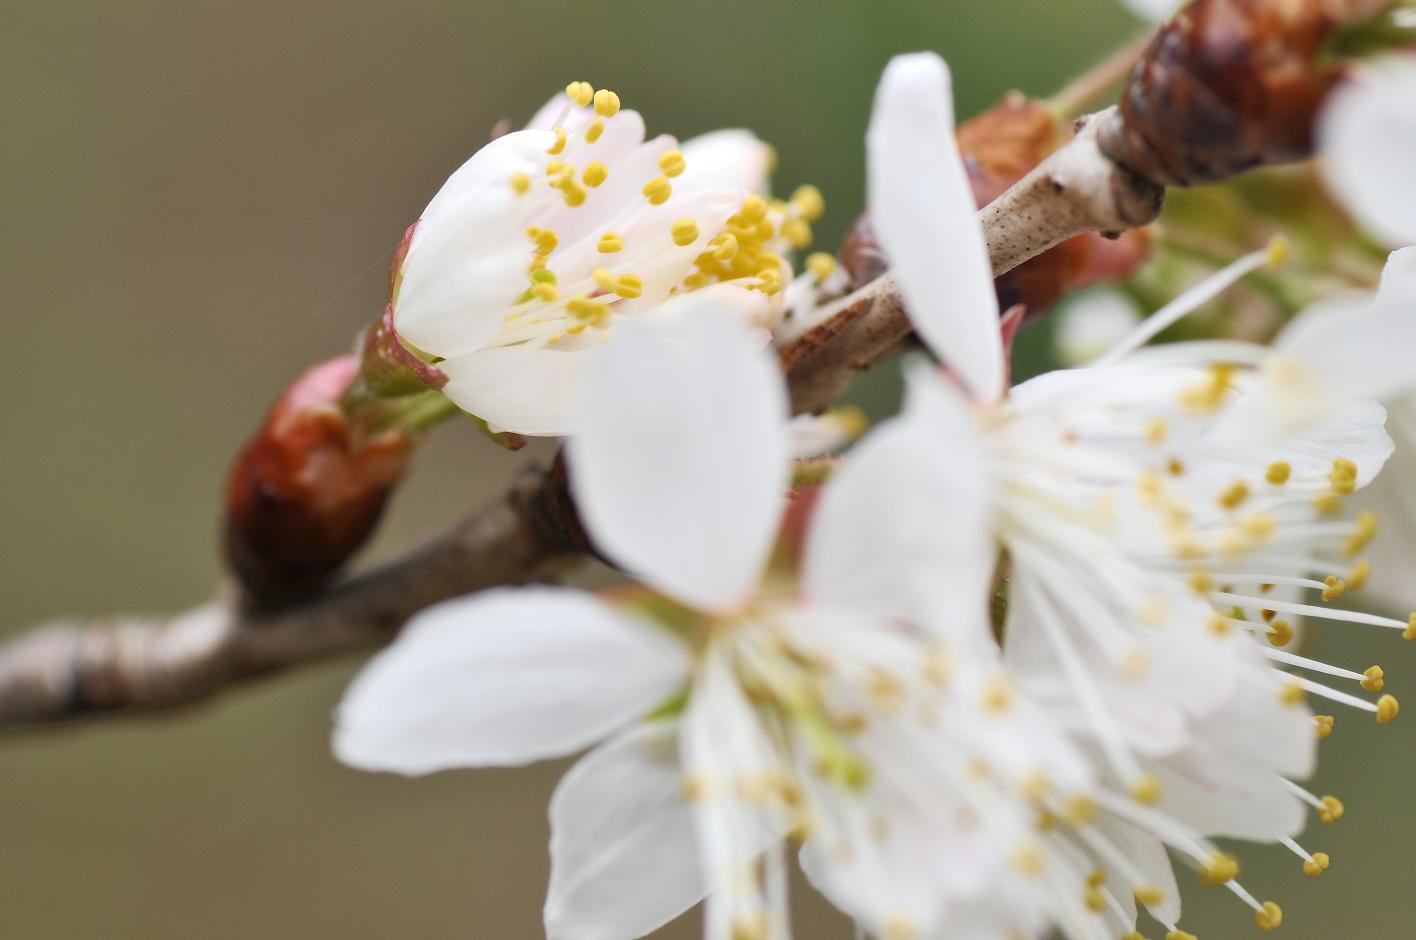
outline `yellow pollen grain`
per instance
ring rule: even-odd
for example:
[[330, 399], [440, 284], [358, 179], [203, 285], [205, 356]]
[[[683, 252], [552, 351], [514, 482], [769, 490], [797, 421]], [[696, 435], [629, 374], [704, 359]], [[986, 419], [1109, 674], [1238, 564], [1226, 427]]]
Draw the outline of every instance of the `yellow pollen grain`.
[[1293, 627], [1286, 621], [1276, 620], [1270, 624], [1265, 636], [1269, 643], [1276, 647], [1284, 646], [1291, 642], [1294, 636]]
[[1312, 853], [1311, 859], [1304, 860], [1302, 867], [1304, 874], [1312, 878], [1318, 877], [1331, 866], [1330, 856], [1326, 853], [1322, 852]]
[[1306, 699], [1306, 693], [1302, 686], [1294, 682], [1285, 685], [1280, 694], [1280, 701], [1285, 705], [1293, 707], [1303, 704]]
[[1377, 703], [1376, 720], [1378, 724], [1386, 724], [1395, 719], [1399, 713], [1399, 702], [1393, 695], [1387, 694], [1381, 697]]
[[596, 188], [604, 183], [608, 176], [608, 169], [606, 165], [599, 161], [595, 161], [587, 165], [582, 175], [582, 179], [585, 185], [592, 188]]
[[1333, 732], [1335, 725], [1335, 716], [1327, 715], [1314, 715], [1316, 737], [1320, 740], [1328, 738]]
[[1146, 650], [1139, 648], [1134, 648], [1124, 654], [1118, 664], [1121, 672], [1127, 679], [1138, 680], [1146, 675], [1150, 667], [1150, 658]]
[[903, 915], [892, 915], [885, 922], [882, 928], [881, 940], [918, 940], [919, 933], [916, 924], [910, 917]]
[[1208, 631], [1215, 637], [1223, 637], [1229, 635], [1232, 631], [1232, 626], [1228, 618], [1220, 614], [1216, 613], [1211, 615], [1208, 621], [1207, 626]]
[[519, 172], [512, 175], [510, 180], [510, 184], [514, 192], [518, 195], [523, 195], [530, 190], [532, 181], [530, 175], [524, 172]]
[[580, 184], [571, 179], [560, 184], [563, 200], [568, 207], [575, 207], [581, 205], [586, 201], [588, 194]]
[[1280, 907], [1272, 901], [1264, 901], [1261, 909], [1255, 912], [1255, 919], [1258, 926], [1261, 930], [1270, 931], [1277, 929], [1283, 922], [1283, 913]]
[[807, 257], [805, 264], [807, 269], [818, 283], [824, 282], [834, 273], [837, 267], [837, 260], [827, 252], [815, 252]]
[[1147, 940], [1147, 938], [1142, 934], [1136, 931], [1130, 931], [1122, 936], [1120, 940]]
[[1198, 940], [1197, 936], [1188, 932], [1176, 929], [1178, 930], [1169, 931], [1165, 936], [1165, 940]]
[[640, 297], [643, 292], [643, 281], [639, 276], [631, 274], [622, 274], [616, 278], [612, 288], [613, 292], [621, 298], [632, 299]]
[[1041, 873], [1045, 865], [1045, 858], [1038, 846], [1031, 843], [1026, 843], [1018, 848], [1012, 855], [1010, 862], [1014, 870], [1020, 874], [1027, 876], [1033, 876]]
[[1324, 515], [1334, 515], [1340, 512], [1342, 508], [1341, 498], [1337, 493], [1330, 491], [1324, 491], [1315, 496], [1313, 500], [1313, 505], [1316, 511]]
[[557, 127], [554, 131], [555, 140], [551, 146], [547, 149], [546, 153], [550, 155], [557, 155], [563, 152], [565, 148], [567, 140], [567, 136], [564, 128]]
[[658, 166], [666, 177], [673, 178], [682, 174], [686, 168], [686, 162], [682, 151], [675, 149], [664, 152], [658, 159]]
[[661, 176], [652, 180], [643, 187], [642, 193], [652, 205], [661, 205], [669, 199], [672, 193], [672, 186], [666, 177]]
[[1321, 797], [1324, 808], [1316, 813], [1323, 824], [1332, 824], [1342, 818], [1345, 812], [1345, 807], [1341, 800], [1331, 794]]
[[820, 191], [815, 185], [805, 184], [798, 187], [793, 193], [789, 201], [799, 217], [808, 222], [814, 222], [820, 219], [825, 210], [825, 201]]
[[813, 234], [809, 223], [801, 219], [789, 219], [782, 224], [781, 231], [782, 237], [786, 239], [793, 249], [804, 250], [812, 244]]
[[1078, 794], [1069, 798], [1062, 808], [1061, 815], [1064, 821], [1069, 825], [1075, 827], [1084, 826], [1094, 821], [1099, 811], [1097, 804], [1091, 797], [1085, 794]]
[[1007, 680], [1001, 677], [994, 677], [985, 684], [980, 697], [981, 703], [986, 710], [995, 713], [1002, 713], [1007, 711], [1013, 703], [1013, 690]]
[[1239, 863], [1235, 857], [1225, 852], [1215, 852], [1206, 863], [1201, 866], [1200, 873], [1203, 879], [1208, 883], [1215, 885], [1227, 884], [1239, 875]]
[[700, 232], [697, 222], [690, 218], [682, 218], [673, 223], [670, 231], [672, 239], [677, 246], [684, 247], [691, 244], [698, 239]]
[[730, 233], [722, 233], [709, 242], [712, 260], [723, 262], [731, 260], [738, 252], [739, 244], [735, 236]]
[[1376, 692], [1381, 691], [1384, 687], [1384, 670], [1378, 665], [1373, 665], [1364, 671], [1364, 677], [1360, 682], [1361, 687], [1366, 691], [1371, 692]]
[[1021, 789], [1024, 795], [1030, 802], [1041, 803], [1051, 791], [1052, 783], [1050, 779], [1044, 772], [1035, 770], [1025, 775], [1021, 781]]
[[1346, 578], [1348, 589], [1354, 591], [1362, 589], [1370, 578], [1372, 567], [1368, 561], [1359, 559], [1350, 570]]
[[1190, 586], [1196, 593], [1203, 594], [1207, 594], [1213, 591], [1214, 587], [1214, 581], [1212, 575], [1204, 571], [1196, 571], [1191, 573], [1188, 580]]
[[526, 232], [527, 236], [532, 240], [538, 253], [544, 255], [549, 255], [555, 250], [559, 243], [558, 235], [554, 231], [547, 229], [529, 228]]
[[739, 213], [745, 221], [754, 224], [761, 221], [765, 218], [767, 210], [766, 200], [755, 194], [747, 197], [740, 208]]
[[1364, 510], [1357, 515], [1354, 521], [1355, 531], [1348, 538], [1343, 549], [1344, 557], [1355, 557], [1361, 553], [1378, 533], [1378, 524], [1376, 514], [1368, 510]]
[[604, 118], [612, 118], [619, 112], [621, 105], [619, 95], [607, 89], [600, 89], [593, 94], [593, 102], [596, 114]]
[[1106, 898], [1098, 888], [1090, 887], [1084, 891], [1083, 898], [1085, 906], [1091, 911], [1095, 913], [1099, 913], [1106, 909]]
[[614, 276], [607, 268], [597, 268], [593, 270], [591, 275], [598, 289], [604, 292], [610, 292], [613, 288], [615, 281]]
[[623, 249], [623, 239], [618, 233], [608, 232], [601, 235], [597, 245], [597, 251], [600, 253], [614, 253]]
[[1278, 529], [1278, 522], [1272, 515], [1259, 512], [1247, 515], [1241, 522], [1241, 526], [1245, 534], [1256, 541], [1265, 541], [1273, 537]]
[[568, 84], [565, 89], [566, 96], [577, 105], [583, 107], [588, 106], [593, 98], [593, 87], [588, 82], [580, 81], [575, 81]]
[[1346, 587], [1346, 582], [1332, 575], [1328, 575], [1324, 580], [1324, 588], [1321, 595], [1321, 599], [1325, 602], [1330, 602], [1340, 598], [1345, 591]]
[[1291, 476], [1291, 467], [1289, 463], [1285, 461], [1276, 461], [1268, 466], [1265, 473], [1265, 478], [1269, 484], [1280, 486], [1288, 482]]
[[1416, 639], [1416, 612], [1412, 612], [1408, 618], [1408, 623], [1402, 634], [1403, 639], [1408, 640]]
[[535, 284], [531, 289], [534, 296], [539, 300], [548, 302], [557, 300], [559, 296], [557, 287], [553, 284], [544, 282]]
[[603, 133], [605, 128], [605, 124], [603, 119], [597, 117], [594, 121], [590, 123], [583, 133], [584, 139], [588, 144], [592, 144], [596, 143]]
[[1185, 464], [1178, 458], [1173, 456], [1167, 459], [1166, 469], [1169, 474], [1173, 476], [1182, 476], [1185, 471]]
[[1150, 907], [1163, 903], [1165, 897], [1164, 893], [1160, 888], [1149, 886], [1139, 886], [1134, 889], [1133, 894], [1137, 902], [1145, 906]]
[[1143, 805], [1154, 806], [1159, 803], [1163, 795], [1163, 787], [1159, 778], [1152, 774], [1145, 774], [1134, 783], [1131, 788], [1131, 794], [1132, 798]]
[[1249, 487], [1241, 481], [1236, 481], [1220, 494], [1218, 501], [1220, 506], [1226, 509], [1235, 509], [1243, 503], [1249, 496]]
[[1144, 437], [1148, 444], [1159, 444], [1165, 441], [1169, 433], [1168, 423], [1162, 417], [1154, 417], [1147, 422], [1144, 429]]

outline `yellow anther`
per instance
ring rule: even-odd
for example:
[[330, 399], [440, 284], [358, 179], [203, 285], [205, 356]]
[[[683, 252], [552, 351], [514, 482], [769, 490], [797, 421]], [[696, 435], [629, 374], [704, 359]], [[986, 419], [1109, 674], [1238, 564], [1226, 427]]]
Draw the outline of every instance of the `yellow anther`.
[[588, 125], [583, 133], [584, 139], [588, 144], [592, 144], [596, 143], [603, 133], [605, 128], [605, 124], [603, 119], [598, 117]]
[[537, 271], [545, 269], [548, 257], [541, 254], [537, 253], [532, 255], [532, 259], [528, 266], [528, 273], [534, 275]]
[[1020, 874], [1030, 876], [1039, 874], [1045, 866], [1045, 857], [1039, 847], [1032, 843], [1024, 843], [1013, 852], [1010, 862], [1015, 871]]
[[539, 300], [548, 302], [557, 300], [559, 295], [557, 287], [553, 283], [542, 282], [534, 285], [531, 289], [534, 296]]
[[709, 242], [712, 259], [719, 261], [730, 261], [738, 251], [739, 243], [734, 235], [725, 232], [717, 236]]
[[577, 207], [586, 201], [588, 194], [580, 184], [571, 179], [565, 181], [559, 186], [565, 204], [570, 207]]
[[1130, 793], [1133, 799], [1144, 805], [1153, 806], [1159, 803], [1163, 795], [1163, 787], [1159, 778], [1152, 774], [1145, 774], [1132, 785]]
[[1245, 534], [1252, 539], [1262, 542], [1272, 538], [1278, 529], [1278, 522], [1272, 515], [1265, 513], [1250, 513], [1241, 522], [1241, 526]]
[[689, 245], [698, 239], [700, 233], [697, 222], [690, 218], [683, 218], [674, 222], [671, 227], [671, 237], [675, 244], [681, 247]]
[[1236, 481], [1220, 494], [1218, 500], [1220, 505], [1226, 509], [1235, 509], [1247, 499], [1250, 491], [1247, 485], [1241, 481]]
[[1277, 611], [1266, 608], [1260, 611], [1261, 619], [1266, 623], [1271, 623], [1277, 615]]
[[1379, 724], [1385, 724], [1395, 719], [1399, 713], [1399, 702], [1393, 695], [1387, 694], [1381, 697], [1377, 703], [1376, 719]]
[[1291, 476], [1291, 467], [1289, 463], [1285, 461], [1276, 461], [1268, 466], [1265, 473], [1265, 478], [1270, 484], [1278, 486], [1287, 483]]
[[591, 276], [599, 290], [605, 292], [612, 291], [615, 281], [614, 275], [606, 268], [596, 268], [591, 272]]
[[555, 140], [553, 144], [547, 149], [546, 153], [550, 155], [557, 155], [563, 152], [567, 141], [567, 136], [564, 128], [558, 127], [554, 129]]
[[658, 166], [666, 177], [673, 178], [682, 174], [686, 167], [686, 162], [683, 154], [680, 150], [672, 149], [661, 154], [658, 159]]
[[1314, 878], [1318, 877], [1330, 867], [1331, 862], [1330, 857], [1327, 853], [1317, 852], [1312, 855], [1310, 859], [1304, 861], [1302, 866], [1305, 874], [1309, 877]]
[[691, 803], [703, 801], [707, 797], [709, 790], [708, 781], [700, 774], [686, 774], [680, 778], [680, 794], [685, 801]]
[[1341, 498], [1337, 493], [1330, 491], [1323, 491], [1313, 498], [1313, 505], [1316, 511], [1324, 515], [1334, 515], [1340, 512], [1342, 508]]
[[1281, 266], [1287, 258], [1290, 250], [1290, 242], [1281, 235], [1276, 235], [1270, 239], [1265, 251], [1265, 267], [1270, 270], [1274, 270]]
[[597, 251], [600, 253], [614, 253], [623, 249], [623, 239], [618, 233], [608, 232], [601, 235], [597, 245]]
[[1376, 692], [1382, 690], [1384, 686], [1384, 670], [1379, 665], [1373, 665], [1364, 671], [1364, 677], [1360, 682], [1361, 687], [1365, 690], [1371, 692]]
[[1360, 590], [1366, 583], [1370, 577], [1372, 570], [1372, 566], [1368, 561], [1359, 559], [1350, 570], [1346, 578], [1348, 589], [1354, 591]]
[[781, 234], [792, 248], [798, 250], [804, 250], [812, 244], [813, 234], [809, 223], [801, 219], [789, 219], [782, 224]]
[[805, 184], [798, 187], [793, 193], [790, 199], [790, 204], [795, 210], [798, 216], [808, 222], [816, 222], [825, 212], [825, 201], [819, 189], [815, 185]]
[[990, 712], [999, 713], [1007, 711], [1012, 705], [1014, 698], [1013, 690], [1011, 685], [1005, 677], [997, 676], [986, 682], [980, 694], [980, 701], [984, 708]]
[[1346, 582], [1332, 575], [1328, 575], [1324, 580], [1324, 588], [1321, 594], [1321, 599], [1325, 602], [1330, 602], [1335, 600], [1342, 596], [1346, 588]]
[[1214, 590], [1214, 581], [1212, 575], [1204, 571], [1195, 571], [1190, 574], [1188, 579], [1190, 587], [1197, 593], [1202, 594], [1208, 594]]
[[1416, 612], [1412, 612], [1408, 618], [1408, 623], [1402, 634], [1404, 640], [1409, 640], [1416, 639]]
[[1095, 820], [1099, 811], [1098, 806], [1094, 799], [1085, 794], [1078, 794], [1069, 798], [1062, 807], [1061, 817], [1069, 825], [1075, 827], [1085, 826]]
[[1126, 678], [1136, 680], [1145, 676], [1150, 669], [1150, 657], [1146, 650], [1138, 647], [1128, 651], [1123, 655], [1118, 664], [1121, 672]]
[[1351, 461], [1344, 458], [1336, 458], [1333, 462], [1332, 469], [1328, 476], [1333, 491], [1342, 495], [1349, 495], [1355, 491], [1357, 479], [1357, 467]]
[[1167, 459], [1166, 469], [1169, 474], [1173, 476], [1180, 476], [1184, 474], [1185, 470], [1185, 464], [1178, 458], [1173, 456]]
[[525, 233], [532, 240], [538, 254], [549, 255], [555, 250], [559, 243], [558, 235], [553, 231], [548, 229], [528, 228]]
[[1170, 618], [1172, 613], [1171, 607], [1166, 598], [1158, 595], [1149, 595], [1143, 599], [1138, 610], [1138, 614], [1142, 622], [1148, 626], [1157, 627], [1164, 625]]
[[1210, 617], [1207, 624], [1207, 628], [1212, 635], [1218, 637], [1223, 637], [1229, 635], [1232, 631], [1232, 626], [1228, 618], [1218, 613], [1213, 613]]
[[1041, 832], [1048, 832], [1055, 828], [1058, 819], [1051, 812], [1044, 809], [1040, 811], [1035, 823], [1037, 830]]
[[1178, 930], [1169, 931], [1165, 936], [1165, 940], [1199, 940], [1196, 935], [1184, 931]]
[[1136, 931], [1130, 931], [1122, 936], [1121, 940], [1147, 940], [1147, 938], [1142, 934]]
[[607, 89], [600, 89], [593, 94], [593, 102], [596, 113], [601, 117], [610, 118], [616, 115], [619, 111], [621, 106], [619, 96], [615, 93]]
[[622, 298], [631, 299], [640, 297], [643, 292], [643, 282], [639, 276], [631, 274], [622, 274], [616, 279], [612, 288], [613, 292]]
[[807, 257], [805, 264], [806, 268], [812, 275], [818, 283], [824, 282], [835, 272], [837, 265], [835, 257], [825, 252], [815, 252]]
[[652, 205], [660, 205], [667, 201], [672, 193], [672, 187], [667, 178], [660, 176], [643, 186], [642, 193]]
[[740, 208], [739, 214], [746, 222], [754, 224], [764, 219], [767, 211], [766, 201], [759, 195], [754, 194], [747, 197]]
[[1239, 864], [1236, 858], [1228, 853], [1217, 851], [1200, 868], [1200, 874], [1205, 881], [1213, 885], [1227, 884], [1239, 875]]
[[731, 940], [768, 940], [771, 936], [771, 929], [766, 913], [761, 911], [741, 915], [734, 921], [731, 927]]
[[1255, 911], [1255, 920], [1260, 930], [1269, 931], [1276, 929], [1282, 924], [1283, 916], [1282, 909], [1273, 901], [1264, 901], [1260, 910]]
[[510, 184], [514, 192], [518, 195], [523, 195], [528, 192], [532, 184], [532, 180], [529, 174], [524, 172], [519, 172], [512, 175], [510, 180]]
[[1139, 886], [1134, 889], [1133, 894], [1137, 902], [1145, 906], [1150, 907], [1163, 903], [1164, 899], [1164, 893], [1160, 888], [1149, 886]]
[[604, 163], [597, 161], [588, 164], [582, 175], [583, 181], [587, 187], [596, 188], [604, 183], [608, 176], [608, 169]]
[[565, 94], [577, 105], [583, 107], [587, 106], [591, 103], [593, 96], [593, 87], [588, 82], [576, 81], [568, 84], [565, 89]]
[[1325, 824], [1331, 824], [1342, 818], [1345, 812], [1345, 808], [1341, 800], [1332, 795], [1324, 795], [1321, 799], [1324, 808], [1317, 812], [1319, 820]]
[[1378, 533], [1378, 524], [1376, 515], [1368, 509], [1357, 514], [1354, 521], [1355, 530], [1348, 538], [1342, 551], [1346, 557], [1355, 557], [1361, 553]]
[[1094, 887], [1088, 887], [1083, 894], [1084, 905], [1091, 911], [1095, 913], [1100, 913], [1106, 909], [1106, 901], [1105, 897], [1101, 891]]
[[1020, 787], [1024, 795], [1030, 802], [1039, 803], [1043, 801], [1051, 791], [1052, 783], [1049, 777], [1042, 771], [1031, 771], [1022, 778]]
[[1165, 441], [1169, 432], [1168, 423], [1161, 417], [1153, 417], [1146, 424], [1144, 428], [1144, 436], [1146, 441], [1151, 444], [1159, 444]]
[[570, 299], [566, 304], [567, 312], [577, 319], [595, 326], [606, 326], [611, 320], [611, 311], [609, 305], [602, 301], [592, 300], [582, 295]]
[[1293, 628], [1287, 621], [1275, 620], [1270, 624], [1265, 636], [1269, 643], [1276, 647], [1285, 646], [1293, 640], [1294, 636]]
[[1304, 703], [1306, 699], [1306, 693], [1303, 687], [1295, 682], [1290, 682], [1284, 686], [1280, 694], [1280, 700], [1283, 704], [1291, 707], [1295, 707]]
[[1315, 715], [1314, 718], [1317, 739], [1326, 739], [1332, 734], [1335, 724], [1335, 717], [1330, 715]]
[[708, 275], [700, 271], [687, 275], [684, 279], [683, 284], [686, 290], [691, 291], [699, 289], [706, 286], [710, 283], [710, 279]]
[[881, 932], [881, 940], [918, 940], [919, 932], [914, 920], [907, 916], [901, 915], [894, 915], [886, 919]]

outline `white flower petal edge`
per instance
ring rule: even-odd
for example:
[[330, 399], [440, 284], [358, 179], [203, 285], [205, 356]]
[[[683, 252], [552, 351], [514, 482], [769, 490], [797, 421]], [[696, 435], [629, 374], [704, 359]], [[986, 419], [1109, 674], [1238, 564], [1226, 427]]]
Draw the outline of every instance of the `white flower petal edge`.
[[778, 366], [753, 334], [729, 315], [707, 311], [678, 318], [667, 329], [639, 323], [628, 324], [591, 362], [579, 432], [568, 444], [572, 486], [580, 511], [599, 548], [645, 582], [690, 605], [711, 611], [728, 610], [746, 600], [758, 581], [780, 518], [788, 472], [787, 404]]
[[773, 157], [771, 147], [746, 129], [723, 129], [701, 135], [684, 142], [681, 148], [688, 167], [676, 181], [676, 187], [683, 192], [696, 192], [705, 190], [735, 188], [758, 194], [767, 194]]
[[1394, 57], [1359, 70], [1330, 96], [1321, 116], [1318, 128], [1319, 152], [1326, 158], [1321, 165], [1330, 188], [1359, 220], [1390, 245], [1416, 243], [1416, 186], [1412, 186], [1412, 168], [1416, 163], [1416, 111], [1411, 105], [1416, 98], [1416, 64], [1408, 56]]
[[868, 200], [877, 233], [921, 337], [960, 377], [975, 397], [989, 403], [1002, 393], [1004, 357], [990, 263], [967, 176], [954, 139], [954, 119], [950, 73], [944, 61], [930, 52], [893, 58], [881, 78], [867, 136]]
[[617, 940], [645, 935], [687, 910], [705, 895], [692, 807], [683, 799], [679, 766], [677, 721], [644, 723], [587, 754], [561, 779], [550, 804], [552, 874], [544, 911], [548, 940]]
[[581, 592], [552, 588], [500, 589], [438, 605], [415, 617], [393, 645], [375, 657], [348, 689], [337, 711], [333, 748], [338, 760], [357, 768], [417, 775], [457, 767], [516, 765], [578, 751], [651, 710], [685, 682], [688, 664], [681, 644], [654, 626], [622, 614]]

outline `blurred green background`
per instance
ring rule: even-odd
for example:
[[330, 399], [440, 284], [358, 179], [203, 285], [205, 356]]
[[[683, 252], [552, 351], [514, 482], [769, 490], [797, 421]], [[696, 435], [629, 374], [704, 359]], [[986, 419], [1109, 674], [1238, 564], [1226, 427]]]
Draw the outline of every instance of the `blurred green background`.
[[[780, 148], [780, 188], [810, 180], [822, 186], [831, 208], [820, 242], [833, 246], [861, 203], [862, 136], [875, 79], [890, 54], [928, 46], [951, 60], [963, 117], [1014, 87], [1047, 94], [1136, 29], [1113, 0], [707, 4], [520, 2], [68, 2], [6, 6], [0, 38], [0, 264], [6, 293], [0, 359], [0, 422], [6, 436], [0, 470], [0, 632], [61, 613], [178, 608], [206, 598], [220, 574], [215, 551], [218, 495], [227, 460], [287, 379], [311, 361], [342, 350], [381, 306], [388, 250], [443, 180], [503, 117], [521, 120], [567, 80], [584, 78], [614, 88], [658, 130], [688, 135], [723, 125], [749, 125]], [[0, 737], [0, 936], [7, 938], [536, 937], [547, 869], [545, 804], [562, 764], [409, 781], [358, 774], [335, 765], [326, 747], [330, 712], [356, 660], [264, 682], [178, 715]], [[1403, 890], [1404, 847], [1416, 840], [1406, 792], [1416, 770], [1410, 725], [1377, 729], [1343, 714], [1316, 788], [1345, 798], [1348, 818], [1307, 840], [1335, 859], [1328, 876], [1309, 883], [1283, 849], [1245, 851], [1250, 889], [1284, 903], [1289, 937], [1411, 938], [1416, 892]], [[526, 456], [500, 453], [464, 426], [441, 432], [395, 505], [375, 551], [399, 545], [497, 490]], [[1207, 938], [1255, 932], [1245, 907], [1186, 876], [1189, 929]], [[1396, 694], [1416, 690], [1389, 639], [1349, 631], [1322, 638], [1322, 649], [1346, 664], [1386, 662]], [[799, 937], [847, 938], [850, 930], [805, 889], [797, 891]], [[699, 921], [692, 914], [661, 936], [695, 937]], [[892, 394], [889, 375], [866, 382], [864, 396]]]

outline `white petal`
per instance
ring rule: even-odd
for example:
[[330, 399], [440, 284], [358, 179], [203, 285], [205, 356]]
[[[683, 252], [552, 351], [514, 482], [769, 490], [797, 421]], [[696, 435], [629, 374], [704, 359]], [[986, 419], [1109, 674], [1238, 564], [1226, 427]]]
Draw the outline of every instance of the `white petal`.
[[1102, 815], [1093, 823], [1105, 838], [1121, 851], [1144, 879], [1143, 883], [1125, 886], [1129, 890], [1140, 888], [1153, 888], [1161, 890], [1162, 900], [1151, 911], [1154, 916], [1163, 922], [1174, 923], [1180, 919], [1180, 893], [1167, 851], [1160, 840], [1129, 823], [1108, 815]]
[[988, 516], [991, 495], [982, 441], [968, 405], [950, 384], [936, 375], [911, 372], [909, 401], [905, 415], [879, 427], [852, 451], [826, 488], [812, 522], [805, 557], [804, 590], [811, 603], [864, 611], [942, 627], [964, 643], [991, 642], [986, 608], [995, 553]]
[[663, 925], [702, 899], [706, 891], [700, 867], [692, 807], [683, 798], [677, 748], [677, 723], [655, 722], [639, 726], [584, 756], [562, 779], [550, 804], [552, 872], [544, 916], [549, 940], [616, 940], [642, 936]]
[[724, 129], [704, 134], [684, 142], [681, 148], [685, 158], [686, 169], [673, 183], [675, 190], [686, 193], [717, 189], [736, 189], [751, 193], [764, 194], [768, 193], [772, 156], [772, 149], [750, 131], [743, 129]]
[[1390, 245], [1416, 243], [1416, 188], [1412, 179], [1412, 167], [1416, 165], [1416, 83], [1416, 63], [1402, 55], [1358, 71], [1329, 97], [1318, 126], [1319, 152], [1325, 157], [1323, 167], [1328, 185], [1360, 221]]
[[1156, 768], [1164, 793], [1159, 809], [1195, 831], [1207, 835], [1270, 842], [1295, 835], [1302, 830], [1307, 818], [1307, 808], [1284, 784], [1278, 776], [1265, 768], [1231, 759], [1202, 748], [1194, 748], [1168, 758]]
[[524, 346], [497, 347], [479, 350], [450, 358], [438, 366], [450, 378], [443, 391], [460, 408], [487, 421], [494, 429], [539, 436], [558, 436], [570, 433], [583, 395], [587, 359], [596, 350], [568, 345], [564, 348]]
[[577, 435], [569, 442], [571, 481], [578, 505], [597, 546], [620, 565], [653, 586], [689, 604], [708, 609], [727, 609], [745, 600], [757, 582], [779, 522], [787, 473], [786, 398], [776, 359], [728, 311], [708, 310], [683, 319], [671, 336], [645, 322], [627, 321], [592, 359]]
[[586, 594], [563, 588], [499, 589], [437, 605], [414, 618], [393, 645], [375, 657], [348, 689], [337, 713], [333, 750], [340, 760], [355, 767], [415, 775], [456, 767], [516, 765], [580, 750], [653, 708], [683, 684], [687, 667], [686, 654], [680, 643], [650, 624], [619, 613]]
[[1136, 16], [1142, 20], [1154, 22], [1165, 22], [1177, 10], [1180, 4], [1177, 0], [1123, 0], [1123, 4]]
[[977, 398], [992, 402], [1001, 392], [1004, 359], [991, 267], [970, 185], [955, 143], [951, 83], [947, 65], [931, 52], [896, 57], [887, 67], [878, 90], [867, 139], [869, 208], [881, 243], [907, 304], [915, 327], [929, 347], [955, 371]]

